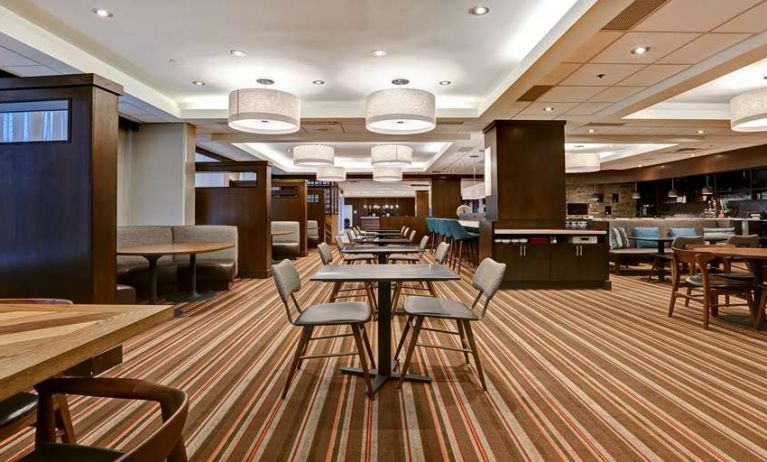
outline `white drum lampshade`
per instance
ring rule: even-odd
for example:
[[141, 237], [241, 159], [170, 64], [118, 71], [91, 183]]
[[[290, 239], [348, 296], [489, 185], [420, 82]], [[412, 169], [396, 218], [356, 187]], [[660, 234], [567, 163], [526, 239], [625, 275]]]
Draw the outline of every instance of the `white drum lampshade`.
[[373, 167], [373, 180], [379, 182], [397, 182], [402, 180], [402, 169], [397, 167]]
[[428, 91], [409, 88], [394, 88], [375, 92], [369, 95], [366, 100], [366, 128], [370, 131], [375, 133], [396, 135], [405, 134], [416, 134], [428, 132], [434, 129], [436, 125], [436, 109], [435, 96]]
[[342, 182], [346, 180], [346, 172], [345, 168], [341, 167], [319, 167], [317, 171], [316, 177], [317, 181], [338, 182]]
[[297, 96], [283, 91], [261, 88], [233, 90], [229, 96], [229, 112], [228, 125], [233, 129], [249, 133], [264, 134], [287, 134], [297, 132], [300, 127], [300, 101]]
[[752, 91], [736, 96], [730, 100], [731, 118], [731, 127], [733, 131], [748, 132], [767, 131], [767, 87], [761, 89]]
[[408, 146], [402, 145], [379, 145], [371, 148], [371, 164], [374, 166], [407, 167], [412, 164], [412, 157], [413, 149]]
[[317, 144], [311, 144], [309, 145], [298, 145], [293, 148], [293, 162], [295, 166], [319, 167], [320, 166], [334, 166], [334, 148], [330, 146]]
[[571, 173], [581, 173], [599, 171], [600, 169], [600, 160], [599, 153], [567, 153], [565, 158], [566, 166], [566, 172]]

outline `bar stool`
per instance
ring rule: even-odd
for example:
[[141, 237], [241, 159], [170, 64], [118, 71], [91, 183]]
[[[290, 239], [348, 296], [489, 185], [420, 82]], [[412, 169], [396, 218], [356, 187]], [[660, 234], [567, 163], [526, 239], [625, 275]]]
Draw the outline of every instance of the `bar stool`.
[[476, 261], [478, 240], [479, 238], [478, 234], [468, 232], [457, 220], [448, 220], [448, 226], [453, 242], [458, 242], [457, 259], [456, 259], [455, 249], [453, 255], [453, 264], [452, 268], [459, 271], [462, 265], [463, 257], [464, 242], [466, 243], [467, 257], [466, 259], [467, 263]]
[[429, 217], [428, 216], [425, 220], [429, 237], [430, 243], [430, 250], [433, 254], [434, 251], [435, 243], [435, 232], [433, 223], [433, 219]]

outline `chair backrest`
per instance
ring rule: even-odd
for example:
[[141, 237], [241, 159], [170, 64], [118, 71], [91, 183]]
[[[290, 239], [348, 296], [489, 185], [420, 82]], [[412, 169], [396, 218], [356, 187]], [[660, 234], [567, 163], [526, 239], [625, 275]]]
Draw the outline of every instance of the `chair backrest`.
[[300, 314], [302, 310], [294, 294], [301, 289], [301, 282], [299, 274], [293, 265], [289, 260], [285, 259], [279, 263], [272, 266], [272, 273], [274, 282], [285, 307], [287, 316], [291, 324], [295, 323], [291, 314], [290, 301], [292, 300], [296, 310]]
[[35, 386], [38, 393], [38, 413], [36, 442], [42, 445], [55, 445], [56, 441], [55, 408], [54, 396], [60, 394], [158, 402], [163, 423], [143, 441], [131, 450], [112, 460], [119, 462], [157, 461], [180, 462], [188, 461], [182, 434], [188, 414], [189, 403], [187, 394], [180, 390], [142, 380], [123, 378], [58, 377], [42, 382]]
[[320, 256], [321, 260], [324, 265], [328, 265], [332, 263], [333, 257], [331, 249], [326, 243], [322, 242], [317, 245], [318, 252]]
[[472, 282], [472, 286], [479, 291], [471, 306], [472, 310], [480, 301], [483, 295], [485, 299], [478, 319], [483, 319], [490, 301], [495, 294], [502, 283], [506, 268], [506, 264], [497, 262], [490, 258], [485, 258], [480, 264], [476, 271]]
[[444, 264], [449, 250], [450, 246], [447, 242], [441, 242], [437, 247], [434, 254], [435, 261], [439, 264]]
[[750, 235], [738, 235], [730, 236], [725, 243], [734, 245], [735, 247], [744, 248], [754, 248], [759, 247], [759, 235], [754, 234]]
[[409, 233], [408, 240], [412, 243], [414, 242], [416, 235], [416, 230], [411, 230]]
[[427, 217], [426, 219], [425, 217], [425, 222], [429, 233], [433, 233], [434, 231], [432, 221], [432, 219]]
[[429, 237], [428, 235], [424, 235], [421, 240], [419, 244], [419, 248], [423, 251], [425, 250], [427, 246], [429, 241]]
[[300, 233], [300, 223], [293, 221], [271, 221], [271, 230], [274, 232], [289, 232], [289, 234], [272, 235], [272, 243], [279, 244], [296, 244], [300, 243], [301, 236]]
[[671, 244], [671, 249], [679, 249], [684, 250], [688, 249], [688, 246], [695, 245], [705, 245], [705, 240], [701, 237], [692, 237], [681, 236], [674, 238]]
[[347, 234], [345, 233], [340, 233], [338, 236], [337, 243], [340, 242], [339, 248], [343, 248], [350, 244], [350, 240]]
[[316, 220], [307, 220], [306, 230], [308, 238], [309, 237], [319, 237], [319, 230], [318, 221]]

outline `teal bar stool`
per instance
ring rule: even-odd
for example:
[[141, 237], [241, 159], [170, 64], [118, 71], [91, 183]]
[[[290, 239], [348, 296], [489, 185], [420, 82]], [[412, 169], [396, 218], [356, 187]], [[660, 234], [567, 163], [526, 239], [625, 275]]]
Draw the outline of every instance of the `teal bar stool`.
[[457, 259], [455, 250], [453, 253], [453, 259], [452, 266], [454, 270], [460, 271], [464, 257], [464, 243], [466, 250], [466, 262], [472, 266], [476, 266], [478, 251], [478, 246], [479, 234], [468, 232], [460, 223], [458, 220], [452, 219], [447, 221], [453, 243], [457, 245]]

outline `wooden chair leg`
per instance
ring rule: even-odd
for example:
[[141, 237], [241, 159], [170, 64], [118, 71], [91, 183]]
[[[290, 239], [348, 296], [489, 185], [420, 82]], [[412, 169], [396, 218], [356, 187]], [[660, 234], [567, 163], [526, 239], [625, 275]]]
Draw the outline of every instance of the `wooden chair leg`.
[[63, 444], [76, 444], [76, 438], [71, 419], [70, 410], [66, 396], [60, 395], [55, 399], [56, 405], [56, 409], [54, 415], [55, 417], [56, 427], [61, 430], [60, 435]]
[[[302, 350], [301, 355], [306, 355], [307, 349], [308, 351], [308, 346], [310, 342], [307, 339], [307, 341], [304, 345]], [[309, 337], [310, 339], [311, 335], [314, 331], [314, 327], [312, 326], [307, 326], [306, 329], [309, 329]], [[303, 361], [303, 360], [299, 359], [298, 364], [297, 362], [296, 369], [300, 369], [302, 365]]]
[[281, 398], [285, 400], [289, 388], [298, 366], [300, 356], [302, 355], [305, 347], [311, 336], [311, 331], [309, 327], [304, 327], [302, 330], [301, 336], [297, 344], [295, 354], [290, 366], [287, 379], [282, 393]]
[[413, 327], [413, 331], [404, 362], [400, 372], [400, 376], [397, 387], [397, 388], [401, 390], [404, 379], [408, 372], [413, 353], [415, 349], [419, 334], [423, 324], [424, 320], [424, 316], [417, 316], [415, 319], [415, 326]]
[[367, 390], [368, 399], [373, 400], [374, 396], [371, 379], [367, 362], [365, 348], [363, 345], [361, 330], [359, 325], [353, 324], [351, 327], [361, 364], [364, 379]]
[[669, 306], [668, 315], [670, 317], [674, 316], [673, 315], [674, 310], [677, 297], [677, 290], [678, 290], [677, 286], [675, 282], [673, 282], [672, 285], [672, 289]]
[[399, 355], [404, 344], [408, 333], [410, 329], [414, 316], [409, 314], [407, 319], [397, 346], [393, 357], [396, 362], [399, 362]]
[[328, 303], [332, 303], [335, 302], [338, 293], [341, 288], [342, 284], [342, 282], [334, 282], [333, 287], [328, 300]]
[[704, 329], [708, 330], [709, 328], [709, 322], [711, 306], [710, 294], [706, 291], [704, 294]]
[[[461, 320], [456, 320], [456, 322], [460, 339], [461, 345], [464, 350], [468, 349], [465, 338], [465, 331]], [[466, 364], [470, 362], [468, 353], [469, 352], [465, 351], [463, 352]]]
[[[692, 288], [690, 287], [689, 286], [686, 290], [687, 295], [690, 296], [692, 293]], [[685, 301], [684, 306], [689, 308], [690, 300], [688, 297]]]
[[433, 281], [426, 281], [427, 288], [431, 296], [436, 297], [437, 297], [437, 294], [434, 286]]
[[366, 327], [362, 323], [361, 328], [362, 337], [364, 344], [365, 348], [369, 356], [371, 369], [375, 369], [376, 365], [372, 349]]
[[392, 301], [392, 309], [395, 313], [396, 311], [398, 306], [399, 300], [402, 290], [402, 282], [398, 281], [395, 283], [395, 287], [393, 292]]
[[756, 319], [754, 329], [757, 330], [760, 328], [765, 316], [765, 311], [767, 303], [767, 290], [763, 290], [757, 308]]
[[475, 340], [471, 326], [470, 321], [463, 321], [464, 327], [472, 353], [479, 378], [480, 382], [482, 386], [483, 390], [487, 391], [487, 388], [483, 372], [480, 361], [478, 349]]

